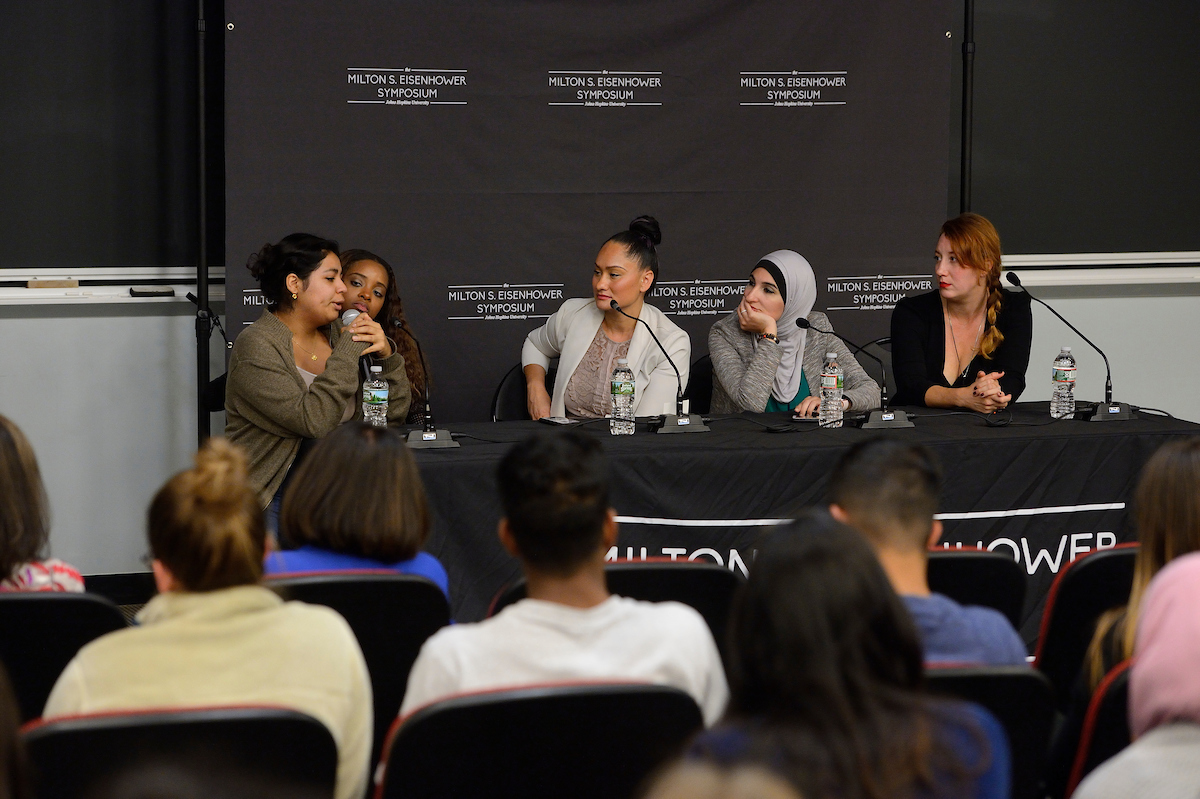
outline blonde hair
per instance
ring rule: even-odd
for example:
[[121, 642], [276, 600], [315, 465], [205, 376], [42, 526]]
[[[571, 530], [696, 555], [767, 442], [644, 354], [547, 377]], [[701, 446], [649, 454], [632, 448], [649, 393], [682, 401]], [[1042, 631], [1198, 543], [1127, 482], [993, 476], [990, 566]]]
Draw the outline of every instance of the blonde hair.
[[34, 452], [29, 442], [15, 423], [0, 414], [0, 525], [0, 580], [7, 579], [18, 566], [41, 558], [48, 543], [49, 531], [49, 504]]
[[988, 292], [986, 308], [987, 328], [981, 340], [979, 353], [988, 360], [1005, 337], [995, 325], [1002, 306], [1002, 295], [1000, 281], [1002, 252], [999, 234], [993, 224], [983, 216], [972, 213], [965, 213], [945, 222], [941, 229], [941, 235], [946, 237], [960, 263], [984, 273]]
[[163, 563], [186, 591], [202, 592], [255, 583], [261, 578], [265, 544], [265, 527], [255, 492], [248, 486], [246, 457], [240, 449], [221, 438], [212, 438], [195, 454], [195, 467], [176, 474], [158, 491], [151, 504], [148, 516], [148, 535], [152, 555]]
[[[1086, 657], [1089, 684], [1094, 689], [1103, 678], [1107, 667], [1132, 657], [1141, 603], [1152, 579], [1169, 562], [1179, 556], [1200, 550], [1200, 436], [1165, 444], [1155, 452], [1143, 467], [1134, 496], [1134, 510], [1139, 544], [1129, 602], [1125, 607], [1109, 611], [1100, 618]], [[1111, 639], [1111, 650], [1105, 651], [1105, 639]], [[1106, 656], [1110, 654], [1117, 659], [1111, 662]]]

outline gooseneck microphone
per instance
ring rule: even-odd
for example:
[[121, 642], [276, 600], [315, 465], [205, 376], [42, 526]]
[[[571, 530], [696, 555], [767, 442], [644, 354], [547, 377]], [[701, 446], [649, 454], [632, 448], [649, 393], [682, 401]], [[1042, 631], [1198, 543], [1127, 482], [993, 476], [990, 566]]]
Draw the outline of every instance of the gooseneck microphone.
[[697, 414], [685, 414], [683, 406], [683, 387], [680, 373], [675, 363], [650, 326], [644, 320], [626, 313], [614, 298], [610, 303], [610, 307], [615, 311], [637, 323], [642, 323], [675, 372], [677, 380], [676, 414], [664, 416], [663, 425], [659, 428], [658, 433], [708, 432], [709, 428], [703, 424], [703, 419]]
[[[1102, 357], [1106, 367], [1105, 397], [1104, 402], [1096, 407], [1090, 418], [1091, 421], [1127, 420], [1134, 418], [1128, 403], [1114, 403], [1112, 399], [1112, 386], [1111, 367], [1108, 359], [1103, 351], [1077, 328], [1048, 304], [1039, 298], [1031, 294], [1022, 284], [1019, 277], [1014, 272], [1008, 271], [1005, 276], [1009, 283], [1023, 290], [1025, 294], [1048, 309], [1055, 316], [1078, 335]], [[1077, 413], [1076, 418], [1084, 418], [1084, 413]]]
[[424, 422], [422, 430], [414, 430], [409, 433], [407, 439], [407, 445], [412, 449], [435, 448], [452, 448], [461, 446], [458, 442], [453, 440], [451, 432], [447, 430], [440, 430], [436, 428], [430, 402], [429, 373], [428, 367], [419, 341], [402, 320], [395, 318], [392, 322], [415, 344], [425, 378], [424, 405]]
[[882, 378], [881, 391], [881, 408], [871, 412], [868, 419], [860, 426], [864, 429], [900, 428], [916, 426], [909, 420], [905, 411], [894, 411], [889, 408], [889, 399], [887, 389], [887, 369], [882, 360], [842, 335], [832, 330], [826, 330], [815, 327], [804, 316], [796, 319], [796, 326], [802, 329], [810, 329], [816, 332], [834, 336], [856, 351], [874, 360], [879, 364]]

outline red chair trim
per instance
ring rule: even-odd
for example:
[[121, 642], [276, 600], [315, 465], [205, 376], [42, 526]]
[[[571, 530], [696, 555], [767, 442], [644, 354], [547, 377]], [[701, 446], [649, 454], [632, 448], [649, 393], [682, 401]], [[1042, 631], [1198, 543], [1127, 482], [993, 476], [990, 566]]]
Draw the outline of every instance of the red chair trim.
[[1040, 623], [1037, 644], [1034, 655], [1033, 667], [1040, 667], [1049, 626], [1053, 616], [1053, 612], [1062, 581], [1067, 573], [1080, 562], [1095, 554], [1116, 550], [1138, 548], [1139, 542], [1127, 542], [1118, 544], [1113, 547], [1102, 550], [1094, 550], [1084, 554], [1067, 564], [1056, 576], [1049, 591]]
[[1107, 673], [1097, 687], [1090, 699], [1081, 734], [1064, 797], [1064, 799], [1069, 799], [1084, 777], [1083, 770], [1091, 744], [1100, 707], [1112, 685], [1130, 667], [1132, 659], [1117, 664]]
[[18, 729], [22, 735], [41, 727], [71, 721], [110, 718], [129, 718], [177, 713], [224, 710], [281, 710], [295, 712], [311, 717], [311, 715], [294, 707], [269, 704], [258, 704], [246, 705], [237, 705], [166, 706], [149, 708], [119, 709], [59, 716], [48, 719], [41, 717], [28, 721]]

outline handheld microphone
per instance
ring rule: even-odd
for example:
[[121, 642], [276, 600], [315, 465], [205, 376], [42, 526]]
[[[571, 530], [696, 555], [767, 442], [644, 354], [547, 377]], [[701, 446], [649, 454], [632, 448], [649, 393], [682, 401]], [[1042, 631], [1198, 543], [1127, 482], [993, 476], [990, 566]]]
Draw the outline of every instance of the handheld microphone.
[[350, 308], [343, 312], [341, 319], [341, 323], [343, 327], [348, 327], [357, 317], [361, 315], [361, 312], [354, 308]]
[[796, 321], [797, 328], [810, 329], [816, 332], [835, 336], [856, 351], [874, 360], [879, 364], [882, 378], [881, 389], [881, 408], [871, 412], [868, 419], [860, 426], [864, 429], [903, 428], [916, 426], [909, 420], [905, 411], [894, 411], [889, 408], [889, 399], [887, 389], [887, 372], [886, 367], [881, 359], [867, 351], [844, 336], [832, 330], [826, 330], [815, 327], [805, 317], [799, 317]]
[[638, 317], [631, 316], [622, 309], [614, 298], [610, 303], [611, 308], [626, 317], [643, 324], [675, 372], [677, 379], [676, 414], [664, 416], [663, 424], [657, 432], [664, 433], [708, 432], [709, 428], [704, 425], [702, 417], [696, 414], [685, 414], [683, 406], [683, 388], [680, 373], [676, 365], [649, 325]]
[[[1089, 417], [1091, 421], [1127, 420], [1135, 418], [1127, 403], [1114, 403], [1112, 399], [1112, 386], [1111, 369], [1108, 358], [1100, 348], [1047, 303], [1032, 294], [1022, 284], [1019, 277], [1013, 272], [1009, 271], [1005, 275], [1009, 283], [1023, 290], [1025, 294], [1045, 307], [1079, 336], [1101, 356], [1106, 366], [1105, 398], [1103, 403], [1098, 405]], [[1086, 418], [1086, 411], [1076, 413], [1076, 418]]]

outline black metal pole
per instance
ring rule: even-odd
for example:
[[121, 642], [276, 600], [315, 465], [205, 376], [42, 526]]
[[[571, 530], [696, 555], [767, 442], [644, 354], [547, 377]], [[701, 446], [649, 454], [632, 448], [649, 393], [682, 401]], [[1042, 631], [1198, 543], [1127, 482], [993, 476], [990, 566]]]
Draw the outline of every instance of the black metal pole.
[[972, 128], [973, 124], [973, 71], [975, 48], [974, 35], [974, 0], [965, 0], [964, 25], [962, 93], [961, 146], [960, 179], [960, 214], [971, 210]]
[[196, 320], [197, 352], [197, 416], [198, 444], [202, 445], [211, 433], [211, 416], [205, 402], [205, 394], [210, 378], [210, 343], [212, 324], [209, 308], [209, 293], [207, 252], [206, 139], [206, 110], [205, 49], [206, 29], [204, 0], [198, 0], [197, 32], [198, 56], [198, 213], [197, 290], [198, 305]]

